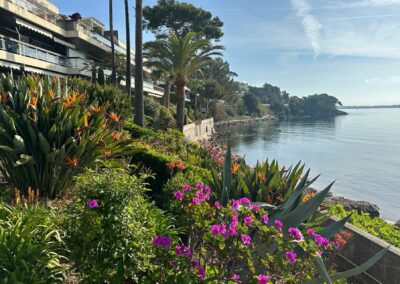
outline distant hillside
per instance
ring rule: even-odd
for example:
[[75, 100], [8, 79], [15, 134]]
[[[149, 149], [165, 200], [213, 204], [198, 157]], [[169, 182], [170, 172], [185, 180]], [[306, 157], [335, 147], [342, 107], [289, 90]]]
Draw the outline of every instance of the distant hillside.
[[400, 108], [400, 105], [378, 105], [374, 106], [343, 106], [337, 107], [340, 109], [364, 109], [381, 108]]

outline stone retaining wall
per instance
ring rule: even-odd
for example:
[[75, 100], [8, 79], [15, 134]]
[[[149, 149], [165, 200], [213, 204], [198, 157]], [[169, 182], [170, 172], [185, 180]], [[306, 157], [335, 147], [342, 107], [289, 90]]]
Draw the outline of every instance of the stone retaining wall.
[[195, 122], [184, 126], [183, 131], [184, 134], [186, 138], [192, 141], [196, 140], [200, 140], [207, 139], [211, 136], [214, 131], [214, 122], [213, 118]]
[[[366, 261], [384, 248], [390, 247], [388, 252], [371, 268], [365, 273], [353, 278], [351, 283], [368, 284], [400, 284], [400, 249], [395, 247], [380, 239], [360, 229], [349, 223], [347, 223], [344, 228], [351, 232], [353, 236], [346, 245], [343, 251], [339, 256], [339, 267], [338, 271], [342, 271], [350, 269]], [[332, 216], [330, 222], [338, 221], [339, 219]]]

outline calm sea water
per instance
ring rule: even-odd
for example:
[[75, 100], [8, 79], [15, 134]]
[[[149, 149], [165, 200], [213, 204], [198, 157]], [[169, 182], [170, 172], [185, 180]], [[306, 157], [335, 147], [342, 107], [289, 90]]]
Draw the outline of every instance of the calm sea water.
[[305, 163], [307, 168], [311, 168], [312, 176], [322, 174], [315, 186], [321, 189], [332, 181], [337, 180], [332, 190], [334, 194], [357, 200], [365, 200], [377, 204], [381, 210], [381, 216], [386, 219], [394, 221], [400, 219], [400, 109], [354, 109], [346, 111], [350, 114], [346, 116], [340, 116], [330, 120], [306, 120], [284, 121], [272, 121], [250, 126], [242, 126], [235, 128], [236, 135], [232, 137], [232, 149], [235, 154], [245, 155], [247, 163], [254, 165], [258, 160], [277, 159], [281, 164], [290, 165], [301, 161]]

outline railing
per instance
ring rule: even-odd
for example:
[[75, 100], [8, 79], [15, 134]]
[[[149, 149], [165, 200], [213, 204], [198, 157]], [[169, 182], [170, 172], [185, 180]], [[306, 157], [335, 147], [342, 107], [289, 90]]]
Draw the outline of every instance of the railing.
[[33, 2], [28, 0], [7, 0], [10, 2], [17, 5], [34, 14], [54, 24], [56, 24], [59, 16], [53, 12], [49, 11], [44, 7], [40, 6]]
[[50, 63], [61, 66], [69, 68], [78, 68], [83, 69], [88, 66], [84, 59], [76, 57], [65, 57], [47, 50], [10, 38], [0, 35], [0, 50], [5, 50], [5, 51], [29, 57]]

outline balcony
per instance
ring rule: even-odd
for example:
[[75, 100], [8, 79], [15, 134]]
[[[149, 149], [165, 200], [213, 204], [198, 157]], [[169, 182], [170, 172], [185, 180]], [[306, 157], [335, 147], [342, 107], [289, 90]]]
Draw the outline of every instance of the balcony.
[[32, 45], [10, 38], [0, 35], [0, 49], [8, 52], [24, 56], [39, 60], [59, 66], [67, 68], [84, 69], [86, 65], [86, 61], [84, 59], [76, 57], [65, 57], [60, 55]]
[[37, 16], [38, 16], [43, 19], [54, 24], [57, 24], [57, 20], [59, 17], [59, 15], [34, 2], [35, 1], [27, 0], [6, 0], [8, 1], [23, 8], [28, 11]]

